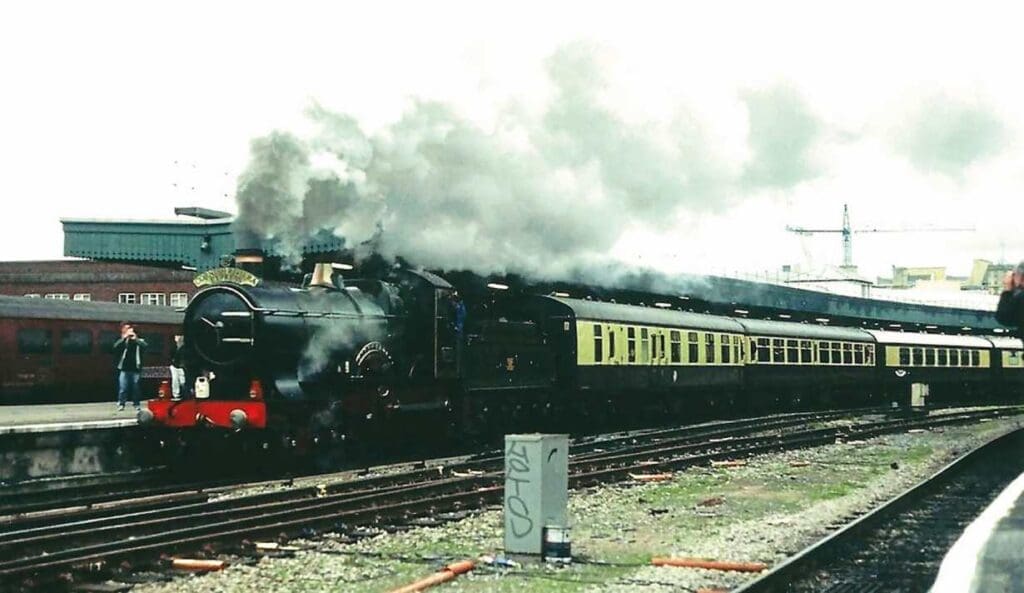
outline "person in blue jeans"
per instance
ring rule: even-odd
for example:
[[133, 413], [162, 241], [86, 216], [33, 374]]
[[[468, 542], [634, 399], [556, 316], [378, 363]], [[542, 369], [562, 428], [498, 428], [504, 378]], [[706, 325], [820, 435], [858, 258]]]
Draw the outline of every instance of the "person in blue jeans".
[[135, 410], [140, 410], [139, 387], [140, 372], [142, 367], [141, 356], [147, 345], [145, 341], [137, 336], [130, 322], [121, 322], [121, 338], [115, 342], [113, 347], [118, 373], [118, 411], [124, 411], [127, 399], [131, 397]]

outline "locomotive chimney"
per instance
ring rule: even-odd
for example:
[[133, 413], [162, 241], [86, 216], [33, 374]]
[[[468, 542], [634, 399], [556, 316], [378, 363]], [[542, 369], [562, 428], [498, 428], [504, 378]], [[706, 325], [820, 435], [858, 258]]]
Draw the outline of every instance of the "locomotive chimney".
[[255, 234], [236, 227], [234, 230], [235, 250], [233, 255], [236, 266], [261, 278], [264, 276], [264, 254], [260, 240]]

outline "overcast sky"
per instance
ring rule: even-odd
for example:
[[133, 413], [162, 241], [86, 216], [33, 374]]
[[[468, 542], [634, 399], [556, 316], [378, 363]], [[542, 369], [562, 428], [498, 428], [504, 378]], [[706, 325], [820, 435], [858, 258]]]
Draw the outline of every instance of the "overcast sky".
[[685, 134], [687, 150], [676, 156], [683, 194], [700, 178], [702, 188], [656, 224], [632, 223], [610, 241], [612, 257], [677, 271], [772, 270], [785, 263], [820, 266], [840, 262], [839, 236], [797, 238], [785, 232], [785, 224], [836, 228], [848, 202], [855, 227], [972, 226], [975, 232], [862, 235], [854, 239], [854, 259], [867, 274], [886, 274], [892, 265], [945, 265], [965, 274], [973, 258], [1024, 258], [1020, 217], [1024, 170], [1021, 17], [998, 4], [870, 3], [748, 3], [687, 3], [616, 3], [618, 10], [596, 8], [590, 3], [225, 3], [85, 3], [7, 3], [0, 10], [0, 189], [7, 212], [0, 220], [0, 259], [50, 259], [62, 255], [61, 217], [167, 218], [174, 206], [193, 205], [236, 211], [234, 187], [249, 158], [250, 141], [275, 129], [301, 132], [310, 126], [303, 113], [314, 102], [334, 112], [350, 114], [368, 134], [389, 126], [419, 100], [441, 101], [486, 131], [513, 105], [530, 112], [551, 98], [551, 57], [566, 51], [589, 53], [600, 71], [602, 101], [629, 130], [648, 130], [655, 142]]

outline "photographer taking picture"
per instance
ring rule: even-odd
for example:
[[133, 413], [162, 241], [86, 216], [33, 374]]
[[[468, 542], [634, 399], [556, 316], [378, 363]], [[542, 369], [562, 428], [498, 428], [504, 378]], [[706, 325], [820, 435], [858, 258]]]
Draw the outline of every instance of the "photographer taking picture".
[[140, 410], [139, 389], [140, 372], [142, 367], [141, 360], [142, 353], [147, 345], [145, 341], [137, 336], [133, 327], [130, 322], [121, 322], [121, 338], [114, 343], [113, 351], [117, 361], [116, 367], [118, 371], [118, 410], [123, 412], [129, 393], [136, 411]]
[[1006, 274], [1003, 281], [1004, 289], [997, 306], [996, 317], [1001, 324], [1014, 327], [1018, 337], [1024, 337], [1024, 262], [1020, 262], [1013, 271]]

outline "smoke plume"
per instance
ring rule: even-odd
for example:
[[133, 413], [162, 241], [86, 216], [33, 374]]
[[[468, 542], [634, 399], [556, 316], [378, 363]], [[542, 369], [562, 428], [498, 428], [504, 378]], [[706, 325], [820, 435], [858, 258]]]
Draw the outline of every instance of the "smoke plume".
[[[670, 123], [629, 121], [607, 105], [608, 81], [591, 45], [581, 43], [564, 47], [549, 58], [545, 66], [552, 89], [550, 100], [538, 114], [510, 107], [499, 116], [496, 125], [486, 129], [460, 116], [449, 105], [419, 101], [391, 126], [370, 136], [352, 118], [315, 105], [307, 111], [316, 132], [305, 138], [279, 131], [253, 141], [251, 162], [238, 181], [239, 227], [278, 242], [278, 248], [293, 262], [301, 258], [301, 246], [316, 233], [331, 232], [349, 245], [429, 268], [471, 270], [482, 274], [513, 273], [553, 279], [585, 263], [604, 259], [624, 231], [638, 229], [665, 230], [686, 217], [725, 208], [742, 182], [743, 168], [716, 157], [700, 123], [683, 110]], [[775, 185], [800, 182], [795, 175]]]

